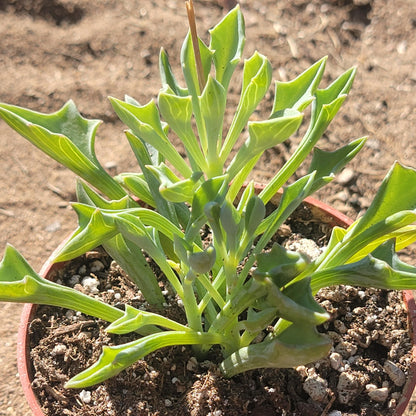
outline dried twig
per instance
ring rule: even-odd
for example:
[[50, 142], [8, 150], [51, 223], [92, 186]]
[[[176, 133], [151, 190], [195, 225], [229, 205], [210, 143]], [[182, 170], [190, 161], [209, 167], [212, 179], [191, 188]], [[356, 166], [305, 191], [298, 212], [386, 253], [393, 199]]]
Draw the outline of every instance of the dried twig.
[[205, 79], [204, 74], [200, 52], [196, 26], [195, 14], [192, 0], [185, 1], [187, 12], [191, 35], [195, 58], [198, 77], [200, 92], [202, 92], [205, 86]]

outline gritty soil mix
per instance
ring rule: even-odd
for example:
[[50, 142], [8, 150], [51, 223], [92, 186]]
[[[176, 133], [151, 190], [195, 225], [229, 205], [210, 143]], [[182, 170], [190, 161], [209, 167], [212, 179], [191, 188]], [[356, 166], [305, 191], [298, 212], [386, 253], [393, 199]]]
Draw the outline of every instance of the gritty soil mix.
[[[135, 335], [117, 336], [105, 333], [106, 322], [65, 309], [40, 306], [29, 328], [34, 379], [32, 385], [47, 416], [67, 415], [72, 416], [171, 415], [214, 416], [267, 415], [320, 416], [338, 410], [333, 414], [369, 416], [392, 414], [400, 399], [411, 361], [411, 342], [408, 335], [406, 310], [400, 292], [338, 286], [319, 291], [317, 299], [331, 315], [331, 319], [319, 329], [329, 334], [334, 344], [330, 356], [313, 364], [292, 369], [265, 369], [252, 371], [227, 379], [221, 377], [217, 365], [220, 361], [220, 352], [214, 347], [205, 361], [198, 362], [189, 347], [172, 347], [157, 351], [106, 382], [85, 390], [70, 390], [63, 387], [66, 381], [96, 361], [104, 345], [124, 343], [135, 339]], [[120, 307], [126, 302], [138, 308], [150, 308], [118, 265], [101, 250], [96, 250], [71, 262], [56, 272], [55, 280]], [[305, 245], [319, 252], [319, 246], [325, 245], [327, 236], [320, 225], [310, 220], [304, 207], [295, 221], [290, 221], [276, 234], [276, 240], [288, 248], [302, 250]], [[165, 314], [184, 323], [184, 313], [180, 303], [166, 285], [166, 303]], [[160, 272], [154, 268], [160, 279], [160, 285], [164, 285]], [[311, 233], [318, 244], [311, 243]], [[91, 278], [97, 283], [91, 285]]]

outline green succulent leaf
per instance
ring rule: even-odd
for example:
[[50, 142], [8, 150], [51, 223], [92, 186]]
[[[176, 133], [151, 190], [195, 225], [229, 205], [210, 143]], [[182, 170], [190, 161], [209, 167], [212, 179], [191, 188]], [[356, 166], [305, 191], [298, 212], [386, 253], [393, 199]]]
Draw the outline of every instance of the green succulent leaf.
[[[181, 63], [184, 76], [190, 95], [196, 99], [202, 92], [200, 90], [194, 51], [190, 33], [188, 33], [182, 46], [181, 53]], [[201, 59], [204, 75], [203, 83], [205, 84], [209, 75], [211, 66], [213, 53], [205, 44], [201, 39], [198, 39]]]
[[237, 374], [250, 370], [260, 368], [288, 368], [310, 363], [318, 360], [328, 354], [332, 344], [328, 337], [317, 332], [314, 326], [298, 324], [292, 324], [280, 335], [271, 339], [267, 338], [263, 342], [247, 346], [239, 349], [224, 360], [220, 365], [220, 369], [226, 377], [231, 377]]
[[98, 361], [90, 367], [74, 377], [65, 384], [65, 388], [85, 388], [102, 382], [118, 374], [123, 370], [145, 356], [158, 349], [169, 346], [174, 345], [213, 344], [217, 343], [222, 340], [218, 335], [185, 331], [169, 331], [153, 334], [120, 346], [104, 347], [101, 355]]
[[314, 149], [313, 157], [309, 169], [309, 173], [316, 171], [316, 180], [311, 190], [312, 193], [319, 189], [327, 183], [348, 163], [352, 160], [365, 144], [367, 138], [363, 137], [354, 141], [343, 147], [334, 151], [325, 151], [318, 148]]
[[220, 153], [220, 157], [222, 164], [227, 159], [233, 147], [251, 115], [259, 103], [266, 93], [270, 85], [272, 71], [270, 63], [267, 58], [260, 54], [255, 52], [251, 58], [245, 61], [243, 72], [243, 79], [241, 97], [234, 117]]
[[159, 92], [158, 103], [161, 114], [164, 119], [178, 136], [183, 143], [186, 151], [189, 157], [194, 170], [198, 170], [207, 171], [207, 164], [197, 139], [193, 131], [191, 121], [193, 112], [191, 96], [179, 96], [174, 94], [171, 89], [167, 88]]
[[288, 250], [276, 243], [275, 243], [269, 252], [261, 253], [256, 256], [258, 266], [257, 267], [253, 274], [254, 277], [262, 279], [267, 277], [271, 278], [273, 282], [278, 288], [282, 288], [287, 284], [295, 277], [303, 271], [304, 271], [308, 264], [307, 259], [302, 254]]
[[42, 304], [62, 307], [79, 311], [88, 315], [94, 316], [110, 322], [118, 318], [122, 315], [121, 311], [116, 308], [88, 296], [74, 289], [59, 285], [43, 278], [34, 271], [20, 253], [12, 245], [7, 245], [3, 259], [0, 264], [0, 301], [26, 303]]
[[154, 166], [150, 165], [146, 166], [158, 179], [160, 183], [159, 190], [160, 194], [168, 201], [177, 203], [182, 202], [186, 202], [191, 203], [194, 195], [195, 190], [203, 173], [201, 172], [194, 172], [188, 179], [180, 180], [168, 166], [162, 163], [158, 166]]
[[325, 68], [327, 57], [325, 57], [318, 61], [296, 78], [294, 80], [287, 82], [276, 81], [275, 90], [275, 96], [271, 118], [280, 113], [286, 109], [291, 108], [302, 112], [315, 98], [315, 93], [320, 82]]
[[416, 188], [414, 185], [416, 182], [416, 169], [405, 167], [396, 162], [386, 176], [378, 190], [378, 191], [370, 206], [362, 218], [349, 228], [346, 238], [350, 238], [359, 234], [381, 221], [400, 211], [411, 210], [416, 210]]
[[160, 52], [159, 59], [159, 67], [161, 79], [162, 83], [164, 87], [168, 86], [177, 96], [182, 96], [184, 97], [188, 95], [187, 89], [180, 87], [176, 80], [170, 65], [168, 55], [164, 49], [162, 48]]
[[68, 168], [111, 198], [116, 199], [122, 198], [126, 194], [123, 190], [102, 167], [96, 157], [94, 147], [96, 130], [101, 121], [97, 120], [87, 120], [80, 115], [73, 101], [69, 101], [58, 111], [51, 114], [45, 114], [6, 104], [0, 104], [0, 116], [16, 131], [49, 156]]
[[311, 275], [311, 286], [314, 294], [321, 288], [332, 285], [344, 284], [351, 285], [357, 285], [363, 287], [369, 287], [392, 290], [416, 289], [416, 276], [413, 269], [405, 271], [395, 269], [386, 262], [371, 255], [368, 255], [360, 261], [341, 265], [336, 267], [331, 267], [325, 268]]
[[311, 119], [309, 127], [299, 146], [282, 168], [272, 179], [261, 193], [261, 197], [266, 204], [272, 197], [287, 181], [295, 172], [301, 164], [308, 156], [317, 142], [321, 137], [330, 123], [337, 113], [345, 100], [354, 80], [356, 70], [353, 68], [344, 73], [329, 86], [325, 89], [315, 91], [316, 100], [313, 101]]
[[281, 143], [291, 136], [299, 127], [302, 121], [302, 114], [296, 111], [287, 111], [281, 117], [257, 122], [249, 122], [248, 125], [249, 136], [244, 145], [240, 149], [227, 170], [232, 178], [253, 158], [257, 161], [258, 156], [262, 154], [266, 150], [271, 148]]
[[266, 213], [266, 209], [261, 199], [258, 196], [254, 195], [249, 199], [246, 207], [244, 221], [245, 221], [245, 225], [244, 229], [247, 235], [255, 235], [257, 228], [261, 222], [264, 218]]
[[226, 92], [223, 86], [211, 76], [209, 76], [208, 81], [201, 96], [199, 98], [202, 118], [205, 126], [204, 133], [206, 134], [207, 148], [207, 173], [208, 177], [211, 177], [223, 174], [223, 167], [218, 161], [217, 148], [220, 148], [222, 136], [222, 131], [225, 108], [226, 100]]
[[106, 328], [106, 332], [116, 334], [125, 334], [136, 331], [141, 328], [150, 325], [160, 326], [168, 329], [180, 331], [190, 331], [190, 328], [187, 327], [172, 320], [157, 314], [137, 309], [129, 305], [125, 305], [125, 311], [122, 317], [113, 322]]
[[[267, 298], [269, 305], [277, 308], [277, 314], [281, 318], [291, 322], [299, 323], [307, 323], [311, 325], [319, 325], [329, 319], [328, 313], [317, 303], [312, 294], [311, 287], [311, 278], [305, 278], [296, 282], [281, 290], [275, 284], [271, 278], [261, 276], [260, 280], [267, 288]], [[255, 276], [258, 280], [259, 275]]]
[[201, 274], [207, 273], [211, 270], [215, 263], [216, 259], [216, 251], [213, 246], [209, 246], [208, 248], [202, 251], [190, 253], [188, 255], [188, 260], [190, 268], [196, 273]]
[[190, 168], [166, 136], [164, 129], [161, 123], [157, 107], [153, 100], [143, 106], [139, 106], [132, 104], [110, 97], [110, 101], [115, 111], [121, 120], [131, 129], [134, 134], [152, 146], [174, 165], [185, 178], [189, 177], [192, 173]]
[[214, 51], [213, 58], [216, 74], [217, 81], [221, 83], [226, 91], [235, 68], [241, 58], [245, 42], [245, 30], [244, 19], [238, 4], [234, 9], [225, 16], [223, 20], [214, 27], [210, 32], [211, 37], [210, 50]]
[[130, 192], [141, 201], [154, 208], [156, 205], [151, 192], [149, 188], [149, 185], [146, 181], [144, 173], [129, 173], [122, 173], [116, 176], [114, 179]]

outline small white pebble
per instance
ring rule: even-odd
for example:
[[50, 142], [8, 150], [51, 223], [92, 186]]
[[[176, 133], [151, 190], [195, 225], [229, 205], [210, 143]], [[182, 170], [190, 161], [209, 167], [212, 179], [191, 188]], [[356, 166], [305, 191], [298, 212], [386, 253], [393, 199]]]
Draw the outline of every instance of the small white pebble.
[[53, 356], [64, 355], [66, 353], [67, 349], [67, 347], [63, 344], [58, 344], [53, 348], [52, 353]]
[[342, 416], [342, 412], [338, 410], [334, 410], [329, 413], [328, 412], [328, 416]]
[[382, 387], [384, 388], [380, 388], [372, 390], [368, 392], [368, 396], [369, 396], [371, 400], [373, 400], [377, 402], [384, 402], [388, 397], [389, 392], [387, 387]]
[[177, 383], [181, 381], [176, 377], [173, 377], [171, 380], [172, 384], [176, 384]]
[[165, 406], [167, 407], [171, 407], [172, 405], [172, 401], [168, 399], [165, 399]]
[[96, 294], [99, 293], [98, 286], [99, 286], [99, 282], [97, 279], [90, 277], [85, 277], [82, 281], [82, 285], [86, 291], [92, 294]]
[[367, 384], [365, 387], [366, 390], [368, 391], [372, 391], [377, 389], [377, 385], [373, 384]]
[[91, 402], [91, 393], [90, 391], [82, 390], [79, 394], [81, 401], [87, 404]]
[[121, 294], [119, 293], [115, 293], [114, 298], [117, 300], [121, 299]]
[[329, 358], [331, 367], [336, 370], [340, 368], [342, 364], [342, 357], [339, 353], [335, 352], [331, 353]]

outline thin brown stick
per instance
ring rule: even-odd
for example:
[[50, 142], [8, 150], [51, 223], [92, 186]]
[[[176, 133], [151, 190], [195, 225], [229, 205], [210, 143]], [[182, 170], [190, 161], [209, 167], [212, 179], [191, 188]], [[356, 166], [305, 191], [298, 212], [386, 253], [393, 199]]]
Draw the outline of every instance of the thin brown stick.
[[205, 86], [205, 79], [200, 52], [198, 39], [196, 25], [195, 15], [194, 8], [192, 0], [185, 1], [187, 11], [189, 24], [190, 28], [192, 42], [193, 46], [196, 65], [198, 80], [201, 94]]

